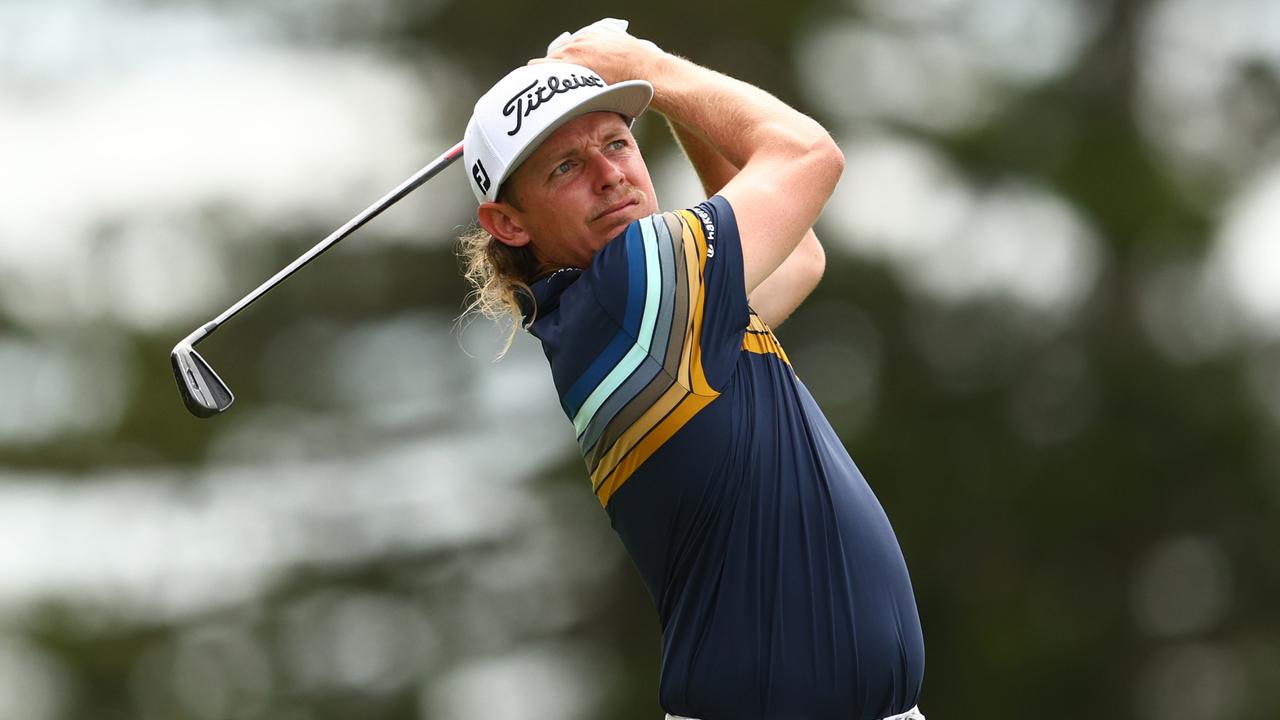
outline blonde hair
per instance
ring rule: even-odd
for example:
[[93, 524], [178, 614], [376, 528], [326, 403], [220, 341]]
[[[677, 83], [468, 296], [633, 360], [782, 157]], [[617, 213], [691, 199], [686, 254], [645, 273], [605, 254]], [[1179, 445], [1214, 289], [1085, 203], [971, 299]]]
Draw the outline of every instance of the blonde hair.
[[[536, 277], [540, 264], [529, 245], [514, 247], [504, 244], [476, 223], [462, 232], [458, 240], [457, 249], [463, 275], [471, 287], [466, 307], [457, 320], [461, 321], [470, 315], [480, 315], [508, 328], [506, 340], [496, 359], [500, 358], [510, 349], [517, 331], [531, 325], [536, 314], [536, 302], [529, 284]], [[526, 323], [521, 307], [521, 294], [535, 307]]]

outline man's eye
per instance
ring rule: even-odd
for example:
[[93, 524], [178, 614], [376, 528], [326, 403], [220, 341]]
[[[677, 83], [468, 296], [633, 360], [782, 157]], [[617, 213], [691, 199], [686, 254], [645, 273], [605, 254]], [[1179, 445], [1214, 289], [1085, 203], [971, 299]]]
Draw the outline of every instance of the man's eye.
[[613, 150], [623, 150], [626, 146], [626, 141], [621, 139], [612, 141], [608, 145], [608, 147]]
[[565, 161], [560, 164], [553, 170], [553, 174], [558, 175], [562, 175], [567, 173], [572, 167], [570, 161]]

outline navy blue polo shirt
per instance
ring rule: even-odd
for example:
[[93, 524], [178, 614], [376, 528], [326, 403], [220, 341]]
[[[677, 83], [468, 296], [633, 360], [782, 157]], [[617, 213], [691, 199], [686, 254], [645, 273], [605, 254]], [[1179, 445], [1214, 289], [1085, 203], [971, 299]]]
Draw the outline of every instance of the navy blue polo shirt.
[[695, 208], [638, 219], [597, 253], [586, 270], [562, 270], [533, 284], [532, 334], [541, 340], [563, 409], [572, 423], [597, 496], [657, 605], [662, 631], [661, 705], [668, 713], [702, 719], [874, 720], [906, 711], [918, 703], [924, 664], [922, 632], [905, 561], [885, 512], [767, 325], [747, 305], [739, 236], [732, 208], [718, 195]]

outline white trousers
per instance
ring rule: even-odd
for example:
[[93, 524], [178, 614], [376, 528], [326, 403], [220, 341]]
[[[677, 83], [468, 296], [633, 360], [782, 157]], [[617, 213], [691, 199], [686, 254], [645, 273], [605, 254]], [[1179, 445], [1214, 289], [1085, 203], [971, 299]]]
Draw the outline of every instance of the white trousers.
[[[925, 716], [920, 712], [918, 706], [904, 713], [885, 718], [882, 720], [925, 720]], [[696, 719], [666, 714], [666, 720], [694, 720]]]

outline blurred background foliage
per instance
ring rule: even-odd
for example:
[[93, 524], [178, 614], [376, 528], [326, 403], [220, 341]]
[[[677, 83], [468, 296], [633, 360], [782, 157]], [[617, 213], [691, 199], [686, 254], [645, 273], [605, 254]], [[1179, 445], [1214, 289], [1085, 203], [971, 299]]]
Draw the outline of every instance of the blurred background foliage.
[[[0, 719], [657, 718], [658, 634], [652, 604], [591, 495], [537, 344], [526, 336], [496, 365], [499, 330], [455, 321], [465, 292], [450, 243], [474, 212], [461, 172], [451, 169], [245, 313], [201, 347], [239, 396], [227, 416], [199, 422], [182, 410], [166, 359], [172, 345], [459, 138], [477, 94], [556, 35], [612, 13], [668, 50], [762, 86], [823, 121], [844, 147], [848, 170], [818, 229], [829, 254], [825, 282], [778, 335], [890, 513], [914, 576], [929, 654], [922, 706], [932, 718], [1272, 719], [1280, 716], [1280, 133], [1280, 6], [1266, 0], [887, 0], [605, 5], [423, 0], [3, 0], [0, 20], [0, 436]], [[656, 117], [636, 125], [665, 207], [698, 201], [697, 185]]]

